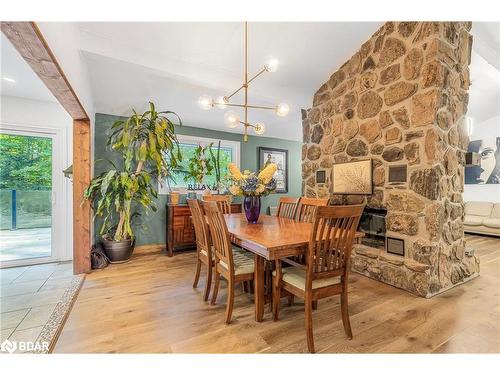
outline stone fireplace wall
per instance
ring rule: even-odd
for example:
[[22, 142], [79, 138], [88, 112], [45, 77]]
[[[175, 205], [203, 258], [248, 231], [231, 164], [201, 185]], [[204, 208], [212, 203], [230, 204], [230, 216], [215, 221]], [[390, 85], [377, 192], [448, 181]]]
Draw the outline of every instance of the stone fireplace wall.
[[[387, 22], [337, 71], [319, 89], [314, 96], [312, 108], [303, 111], [302, 186], [304, 195], [312, 197], [330, 197], [332, 204], [351, 204], [364, 202], [370, 207], [387, 209], [387, 236], [403, 239], [405, 243], [405, 257], [397, 256], [362, 245], [356, 245], [353, 251], [352, 267], [355, 271], [422, 296], [431, 296], [476, 276], [480, 270], [477, 257], [466, 255], [463, 228], [464, 205], [462, 200], [465, 158], [468, 138], [463, 117], [467, 111], [471, 47], [470, 22]], [[368, 158], [373, 160], [374, 193], [369, 196], [337, 196], [332, 193], [332, 164]], [[407, 182], [388, 183], [388, 166], [407, 164]], [[326, 170], [327, 183], [315, 183], [317, 170]]]

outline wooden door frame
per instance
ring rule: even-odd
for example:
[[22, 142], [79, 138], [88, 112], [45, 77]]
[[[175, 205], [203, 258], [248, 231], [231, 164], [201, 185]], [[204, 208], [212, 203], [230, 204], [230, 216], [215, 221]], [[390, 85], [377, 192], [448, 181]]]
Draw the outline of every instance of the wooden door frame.
[[35, 22], [0, 22], [1, 30], [18, 51], [23, 58], [31, 67], [73, 119], [73, 270], [75, 274], [90, 272], [91, 226], [91, 205], [86, 201], [82, 204], [83, 191], [90, 181], [91, 177], [91, 129], [89, 117]]

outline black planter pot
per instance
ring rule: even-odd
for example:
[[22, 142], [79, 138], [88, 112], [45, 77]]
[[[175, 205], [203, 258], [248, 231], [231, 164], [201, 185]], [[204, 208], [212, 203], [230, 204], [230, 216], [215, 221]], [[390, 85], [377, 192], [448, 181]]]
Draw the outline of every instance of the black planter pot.
[[129, 261], [134, 249], [135, 241], [130, 239], [121, 241], [114, 241], [103, 239], [103, 247], [108, 258], [111, 263], [123, 263]]

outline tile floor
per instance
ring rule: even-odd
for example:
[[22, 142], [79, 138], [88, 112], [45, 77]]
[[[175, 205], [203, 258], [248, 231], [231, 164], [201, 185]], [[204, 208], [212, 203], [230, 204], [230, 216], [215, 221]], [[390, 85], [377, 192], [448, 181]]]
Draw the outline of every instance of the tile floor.
[[65, 291], [69, 287], [73, 277], [72, 262], [53, 263], [38, 265], [0, 269], [0, 342], [6, 339], [13, 341], [35, 341]]

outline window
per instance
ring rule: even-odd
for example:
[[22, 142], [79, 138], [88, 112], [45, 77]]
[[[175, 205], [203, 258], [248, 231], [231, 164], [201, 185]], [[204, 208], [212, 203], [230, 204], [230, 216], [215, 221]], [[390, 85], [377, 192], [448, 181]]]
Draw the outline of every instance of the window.
[[[216, 151], [219, 140], [215, 139], [182, 135], [178, 135], [180, 150], [183, 158], [180, 169], [187, 169], [188, 160], [193, 154], [197, 146], [200, 145], [204, 147], [212, 143], [214, 152]], [[221, 175], [222, 180], [228, 173], [228, 163], [235, 163], [239, 168], [240, 146], [240, 142], [221, 140], [221, 151], [220, 155]], [[184, 174], [181, 172], [174, 172], [173, 177], [174, 182], [170, 183], [171, 188], [178, 188], [185, 187], [193, 182], [186, 182], [184, 179]], [[215, 174], [205, 177], [204, 184], [215, 185]], [[168, 194], [168, 185], [165, 184], [158, 189], [161, 194]]]

